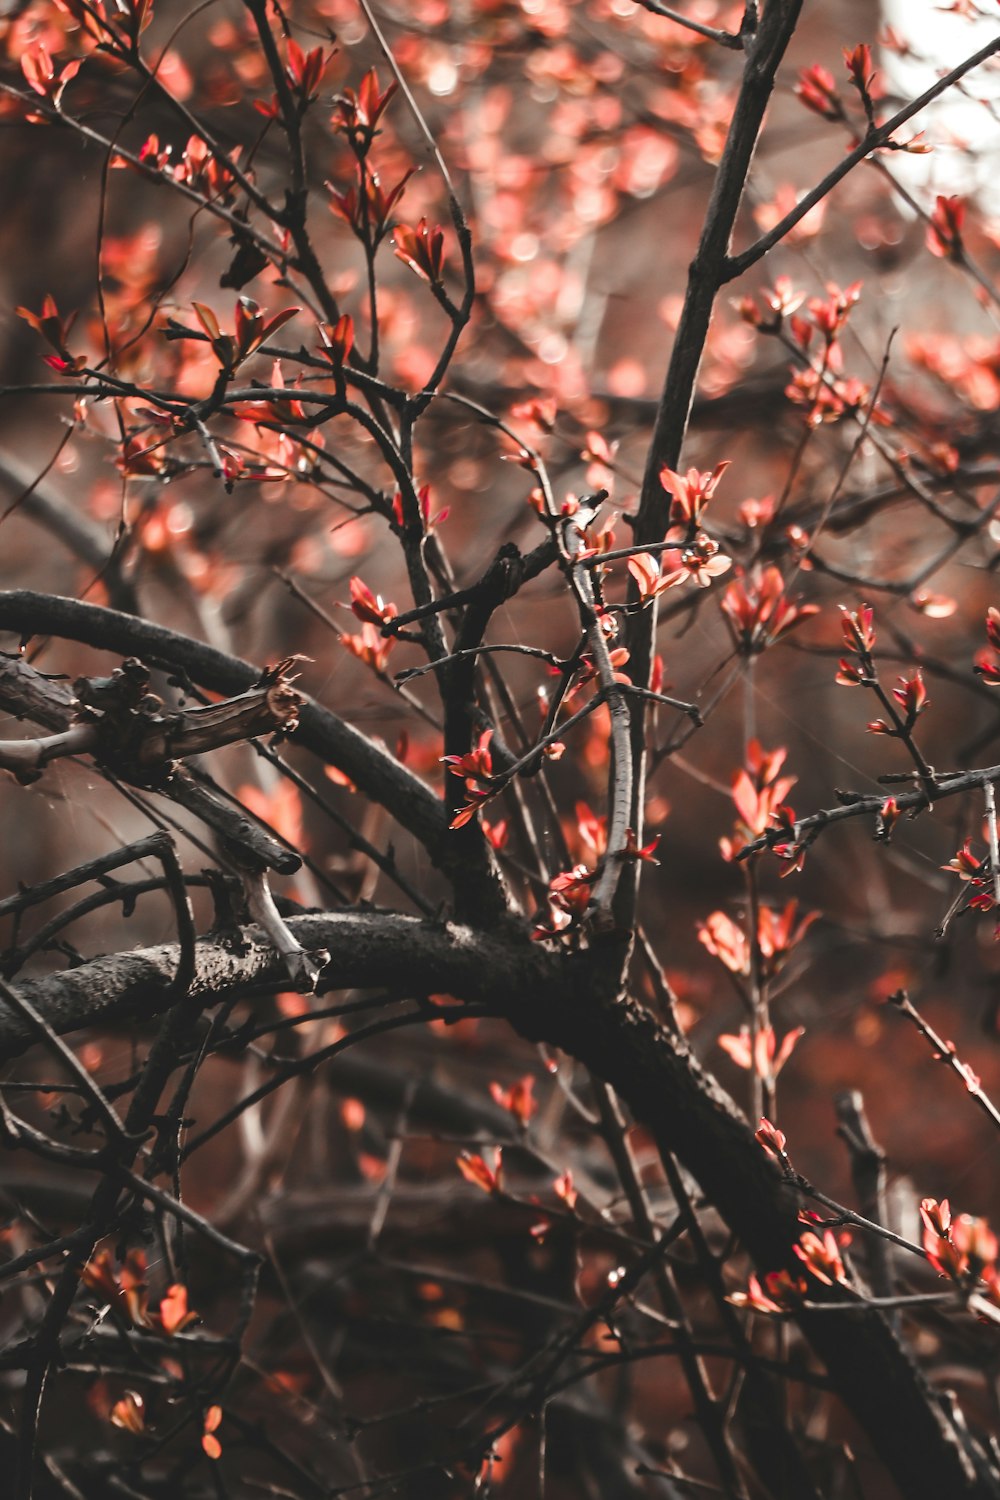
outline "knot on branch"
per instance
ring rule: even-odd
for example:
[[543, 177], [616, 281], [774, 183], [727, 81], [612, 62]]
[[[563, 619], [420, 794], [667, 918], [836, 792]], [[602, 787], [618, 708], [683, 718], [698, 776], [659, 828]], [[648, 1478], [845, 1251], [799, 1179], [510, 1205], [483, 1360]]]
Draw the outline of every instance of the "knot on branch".
[[257, 683], [245, 693], [210, 705], [171, 711], [150, 687], [150, 672], [138, 658], [127, 658], [109, 677], [77, 678], [74, 687], [79, 705], [77, 721], [93, 727], [95, 757], [130, 780], [143, 779], [169, 768], [172, 762], [262, 734], [287, 735], [296, 729], [303, 696], [293, 687], [291, 671], [297, 659], [291, 656], [264, 671]]

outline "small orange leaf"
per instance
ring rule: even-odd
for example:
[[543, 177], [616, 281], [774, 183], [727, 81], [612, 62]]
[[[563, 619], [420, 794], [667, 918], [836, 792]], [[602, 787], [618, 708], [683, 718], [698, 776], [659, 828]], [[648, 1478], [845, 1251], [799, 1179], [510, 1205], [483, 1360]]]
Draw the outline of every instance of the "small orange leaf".
[[188, 1308], [187, 1289], [182, 1283], [169, 1286], [161, 1301], [158, 1311], [161, 1324], [167, 1335], [181, 1331], [195, 1321], [198, 1315]]
[[115, 1403], [110, 1412], [110, 1420], [113, 1425], [136, 1435], [141, 1434], [145, 1429], [145, 1405], [143, 1397], [136, 1391], [126, 1391], [122, 1397]]
[[482, 1156], [476, 1153], [463, 1152], [457, 1159], [456, 1163], [461, 1173], [469, 1182], [490, 1194], [498, 1192], [500, 1188], [501, 1164], [501, 1149], [496, 1147], [494, 1154], [494, 1169], [490, 1168]]
[[223, 1414], [221, 1406], [213, 1405], [207, 1411], [205, 1415], [203, 1433], [201, 1441], [203, 1450], [210, 1459], [217, 1460], [221, 1457], [222, 1451], [221, 1443], [214, 1435], [222, 1420]]

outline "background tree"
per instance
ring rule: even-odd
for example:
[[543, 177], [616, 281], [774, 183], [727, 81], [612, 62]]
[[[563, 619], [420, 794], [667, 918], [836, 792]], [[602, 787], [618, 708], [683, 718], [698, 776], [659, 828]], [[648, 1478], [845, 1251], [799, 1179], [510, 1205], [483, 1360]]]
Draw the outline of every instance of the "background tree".
[[[874, 37], [869, 8], [603, 0], [419, 0], [397, 11], [348, 0], [203, 5], [28, 0], [2, 25], [7, 320], [0, 688], [7, 880], [0, 1017], [5, 1315], [3, 1446], [15, 1496], [655, 1495], [1000, 1496], [995, 1373], [1000, 1316], [995, 1153], [998, 732], [997, 224], [991, 219], [999, 39], [988, 6], [955, 4], [966, 50], [944, 69], [892, 27]], [[962, 100], [965, 138], [933, 106]]]

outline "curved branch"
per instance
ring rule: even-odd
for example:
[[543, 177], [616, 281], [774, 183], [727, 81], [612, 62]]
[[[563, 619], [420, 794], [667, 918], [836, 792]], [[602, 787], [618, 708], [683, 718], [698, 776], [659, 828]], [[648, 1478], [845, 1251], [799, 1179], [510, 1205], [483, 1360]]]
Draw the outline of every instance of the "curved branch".
[[[798, 1265], [792, 1252], [800, 1231], [798, 1190], [757, 1143], [740, 1109], [701, 1066], [686, 1043], [630, 998], [600, 999], [600, 969], [591, 953], [554, 956], [523, 939], [506, 941], [463, 927], [384, 912], [338, 912], [292, 919], [288, 924], [304, 948], [329, 950], [328, 976], [337, 987], [393, 986], [412, 994], [441, 992], [488, 1005], [524, 1037], [563, 1049], [612, 1086], [665, 1152], [672, 1152], [697, 1181], [763, 1272]], [[977, 1476], [953, 1426], [883, 1314], [859, 1305], [845, 1314], [802, 1310], [798, 1320], [846, 1403], [909, 1500], [947, 1496], [956, 1500], [998, 1500], [1000, 1481]], [[145, 1017], [169, 1004], [168, 987], [177, 966], [177, 944], [99, 958], [66, 972], [17, 987], [57, 1034], [123, 1017]], [[233, 935], [215, 935], [199, 940], [188, 1004], [214, 1005], [259, 983], [283, 983], [282, 961], [257, 929], [243, 929]], [[0, 1017], [0, 1062], [24, 1052], [34, 1035], [17, 1017]]]
[[[673, 1153], [694, 1177], [762, 1271], [798, 1266], [792, 1250], [800, 1234], [798, 1189], [757, 1143], [742, 1113], [713, 1077], [702, 1069], [683, 1037], [672, 1035], [641, 1006], [628, 998], [601, 999], [593, 952], [553, 956], [525, 939], [505, 940], [455, 924], [439, 925], [395, 913], [352, 912], [305, 916], [288, 923], [305, 948], [329, 950], [328, 977], [344, 987], [394, 985], [414, 994], [445, 991], [465, 1000], [485, 1002], [526, 1038], [563, 1049], [612, 1086], [665, 1152]], [[882, 1313], [859, 1302], [847, 1312], [800, 1310], [799, 1323], [844, 1400], [908, 1500], [998, 1500], [1000, 1483], [977, 1474], [952, 1424]], [[57, 1033], [122, 1017], [146, 1016], [167, 1004], [167, 989], [179, 958], [176, 944], [95, 959], [76, 969], [17, 987]], [[215, 1004], [261, 982], [281, 985], [284, 973], [279, 956], [253, 928], [199, 941], [188, 1003]], [[16, 1056], [31, 1044], [32, 1034], [17, 1017], [0, 1018], [0, 1060]], [[811, 1299], [823, 1301], [824, 1289], [817, 1285]]]
[[[345, 773], [364, 795], [381, 805], [424, 846], [433, 862], [461, 892], [468, 907], [482, 920], [499, 921], [508, 910], [500, 873], [486, 841], [460, 848], [448, 829], [444, 808], [427, 786], [386, 749], [310, 698], [303, 706], [294, 740]], [[36, 634], [55, 635], [126, 656], [133, 654], [158, 667], [181, 672], [205, 688], [227, 694], [244, 692], [260, 680], [260, 668], [177, 632], [119, 612], [63, 597], [24, 590], [0, 592], [0, 628], [26, 637]]]
[[[527, 940], [507, 943], [456, 924], [438, 924], [401, 914], [367, 911], [326, 913], [289, 919], [286, 925], [305, 951], [327, 950], [326, 982], [337, 987], [395, 987], [416, 995], [443, 992], [503, 1006], [518, 985], [537, 993], [560, 982], [554, 958]], [[171, 1004], [170, 986], [178, 964], [178, 946], [166, 944], [98, 957], [71, 970], [19, 983], [16, 991], [35, 1007], [58, 1036], [118, 1019], [148, 1020]], [[198, 940], [189, 995], [207, 1008], [259, 986], [287, 987], [287, 970], [280, 954], [260, 927], [246, 927], [227, 933], [214, 933]], [[36, 1039], [36, 1032], [19, 1018], [0, 1010], [0, 1063], [22, 1054]]]

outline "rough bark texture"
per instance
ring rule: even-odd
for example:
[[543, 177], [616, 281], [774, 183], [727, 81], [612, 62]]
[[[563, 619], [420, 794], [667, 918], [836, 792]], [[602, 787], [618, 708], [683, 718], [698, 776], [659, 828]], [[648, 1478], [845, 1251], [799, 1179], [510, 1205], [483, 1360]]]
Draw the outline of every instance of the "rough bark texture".
[[[355, 911], [293, 918], [287, 925], [306, 949], [330, 953], [324, 976], [327, 987], [390, 987], [415, 996], [440, 991], [506, 1010], [512, 990], [523, 988], [533, 993], [567, 980], [544, 951], [524, 940], [511, 944], [456, 924], [434, 924], [396, 913]], [[17, 987], [60, 1035], [120, 1018], [141, 1020], [155, 1016], [169, 1004], [167, 990], [178, 965], [177, 945], [161, 945], [108, 955], [46, 978], [22, 981]], [[250, 987], [288, 984], [282, 959], [257, 927], [245, 927], [236, 932], [210, 935], [199, 940], [191, 994], [208, 1007]], [[18, 1018], [7, 1013], [0, 1015], [0, 1060], [6, 1061], [22, 1053], [37, 1037]]]
[[[425, 784], [387, 750], [352, 727], [327, 708], [306, 697], [294, 740], [345, 773], [363, 794], [384, 806], [421, 844], [481, 921], [499, 921], [507, 910], [502, 879], [488, 846], [482, 841], [459, 850], [451, 837], [444, 809]], [[23, 591], [0, 592], [0, 628], [24, 638], [53, 632], [100, 650], [139, 656], [148, 664], [187, 674], [192, 683], [226, 695], [244, 692], [260, 680], [261, 668], [134, 616], [69, 599]]]
[[[566, 1050], [611, 1084], [664, 1150], [676, 1155], [750, 1252], [761, 1272], [794, 1265], [791, 1248], [800, 1235], [797, 1192], [755, 1140], [743, 1113], [679, 1039], [632, 999], [604, 1002], [594, 991], [590, 954], [555, 958], [524, 939], [484, 936], [465, 926], [433, 924], [399, 914], [366, 912], [301, 917], [288, 924], [305, 947], [330, 951], [327, 977], [338, 986], [398, 986], [413, 994], [443, 991], [496, 1008], [524, 1037]], [[881, 1312], [803, 1313], [799, 1324], [907, 1500], [989, 1500], [1000, 1492], [991, 1477], [977, 1477], [939, 1403]], [[20, 991], [62, 1033], [114, 1019], [149, 1017], [162, 1007], [179, 957], [177, 947], [167, 945], [101, 958], [68, 972], [21, 984]], [[200, 940], [192, 995], [213, 1004], [254, 984], [281, 983], [281, 963], [253, 928]], [[21, 1053], [32, 1039], [18, 1019], [7, 1015], [0, 1026], [0, 1059]]]

